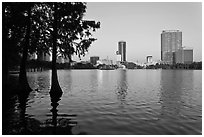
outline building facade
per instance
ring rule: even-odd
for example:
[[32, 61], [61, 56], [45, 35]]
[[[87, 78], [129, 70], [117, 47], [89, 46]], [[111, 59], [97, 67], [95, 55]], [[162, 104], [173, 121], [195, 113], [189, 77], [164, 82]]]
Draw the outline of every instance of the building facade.
[[126, 42], [124, 41], [119, 41], [118, 44], [118, 48], [117, 55], [122, 55], [119, 57], [121, 57], [120, 61], [123, 62], [127, 61], [126, 60]]
[[172, 64], [182, 62], [182, 54], [179, 53], [182, 52], [182, 32], [178, 30], [164, 30], [163, 32], [162, 30], [161, 37], [161, 61], [166, 64]]
[[184, 57], [183, 56], [184, 52], [183, 54], [183, 48], [181, 49], [177, 50], [179, 51], [173, 52], [173, 64], [180, 63], [184, 63], [183, 59]]
[[183, 49], [183, 56], [184, 64], [189, 64], [193, 63], [193, 49]]
[[96, 65], [98, 60], [99, 60], [99, 57], [97, 56], [93, 56], [91, 57], [90, 58], [90, 63], [94, 65]]
[[50, 61], [50, 55], [47, 53], [42, 52], [37, 55], [37, 59], [40, 61]]
[[153, 61], [153, 57], [151, 56], [147, 56], [146, 59], [146, 63], [152, 63]]
[[99, 65], [100, 64], [111, 65], [113, 65], [113, 60], [106, 59], [102, 59], [97, 61]]

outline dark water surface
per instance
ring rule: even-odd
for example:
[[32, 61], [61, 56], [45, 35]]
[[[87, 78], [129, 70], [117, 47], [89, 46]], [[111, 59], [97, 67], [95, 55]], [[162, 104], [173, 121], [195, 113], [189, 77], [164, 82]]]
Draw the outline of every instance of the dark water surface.
[[97, 135], [106, 134], [190, 134], [202, 134], [202, 70], [108, 70], [58, 70], [59, 83], [63, 91], [62, 96], [55, 101], [51, 100], [49, 92], [51, 85], [51, 71], [37, 72], [29, 72], [28, 77], [29, 83], [32, 89], [36, 89], [23, 97], [15, 95], [10, 99], [12, 103], [8, 104], [8, 108], [5, 110], [3, 117], [3, 128], [4, 134], [17, 134], [21, 133], [28, 134], [93, 134]]

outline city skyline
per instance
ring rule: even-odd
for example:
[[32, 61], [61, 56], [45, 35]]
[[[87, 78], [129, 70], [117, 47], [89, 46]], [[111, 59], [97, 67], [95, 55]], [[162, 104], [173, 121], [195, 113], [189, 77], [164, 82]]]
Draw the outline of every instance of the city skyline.
[[[126, 135], [202, 135], [202, 67], [202, 49], [201, 15], [202, 3], [142, 3], [112, 2], [94, 3], [80, 2], [2, 2], [2, 27], [2, 90], [1, 94], [2, 102], [2, 135]], [[87, 51], [89, 53], [84, 57]]]
[[[92, 56], [98, 56], [101, 58], [106, 58], [108, 57], [116, 62], [116, 57], [115, 52], [117, 48], [118, 41], [126, 41], [127, 48], [126, 55], [127, 61], [140, 62], [145, 62], [146, 56], [151, 55], [153, 56], [153, 60], [156, 61], [160, 60], [161, 56], [160, 54], [161, 50], [161, 37], [160, 35], [163, 30], [178, 30], [182, 31], [182, 35], [183, 39], [182, 44], [183, 47], [189, 47], [193, 48], [194, 54], [194, 61], [202, 61], [202, 7], [201, 3], [197, 2], [176, 2], [178, 3], [172, 2], [169, 3], [165, 2], [157, 3], [159, 2], [147, 2], [149, 3], [136, 2], [132, 3], [128, 2], [87, 2], [87, 11], [84, 17], [86, 19], [96, 20], [101, 22], [101, 29], [92, 35], [98, 39], [91, 46], [88, 52], [85, 57], [82, 57], [82, 60], [88, 60]], [[72, 58], [75, 60], [79, 60], [76, 56]]]

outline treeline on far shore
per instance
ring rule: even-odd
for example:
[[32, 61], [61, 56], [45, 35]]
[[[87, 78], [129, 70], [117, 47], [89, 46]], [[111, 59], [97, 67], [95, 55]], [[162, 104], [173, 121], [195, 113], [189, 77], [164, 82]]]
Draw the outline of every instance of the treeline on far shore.
[[[187, 69], [198, 70], [202, 70], [202, 62], [194, 62], [191, 64], [175, 64], [171, 65], [167, 64], [161, 64], [157, 63], [154, 65], [149, 65], [145, 67], [136, 65], [136, 64], [131, 63], [131, 65], [127, 65], [126, 68], [129, 69]], [[28, 60], [27, 71], [34, 71], [32, 72], [39, 71], [47, 70], [51, 69], [52, 65], [52, 63], [48, 61], [30, 60], [29, 62]], [[92, 64], [88, 62], [87, 63], [83, 63], [79, 62], [80, 63], [75, 63], [71, 65], [70, 63], [56, 63], [57, 69], [96, 69], [100, 68], [100, 65], [97, 67]], [[16, 65], [12, 67], [10, 67], [10, 71], [18, 71], [20, 66]], [[117, 65], [112, 65], [113, 67], [117, 69]], [[105, 65], [104, 63], [103, 65]]]
[[[30, 60], [28, 61], [27, 62], [26, 70], [32, 72], [39, 71], [48, 70], [52, 69], [52, 62], [48, 61], [31, 60]], [[59, 69], [97, 69], [97, 67], [95, 67], [90, 63], [82, 64], [84, 63], [76, 63], [75, 65], [71, 65], [71, 63], [56, 63], [56, 68]], [[18, 65], [12, 65], [14, 66], [10, 66], [9, 69], [11, 71], [18, 71], [20, 70], [20, 66]]]
[[190, 64], [183, 64], [179, 63], [170, 65], [171, 64], [161, 64], [157, 63], [154, 65], [150, 65], [145, 68], [148, 69], [189, 69], [198, 70], [202, 70], [202, 62], [194, 62]]

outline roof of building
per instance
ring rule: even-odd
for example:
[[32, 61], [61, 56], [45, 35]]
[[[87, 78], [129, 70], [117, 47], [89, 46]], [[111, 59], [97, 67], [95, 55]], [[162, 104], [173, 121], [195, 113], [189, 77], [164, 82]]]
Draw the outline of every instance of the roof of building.
[[127, 42], [122, 40], [120, 41], [118, 42]]
[[176, 30], [163, 30], [162, 33], [175, 32], [180, 32], [182, 31]]

